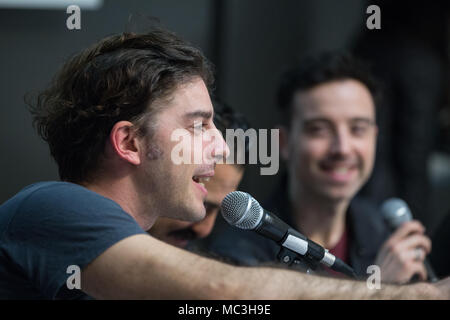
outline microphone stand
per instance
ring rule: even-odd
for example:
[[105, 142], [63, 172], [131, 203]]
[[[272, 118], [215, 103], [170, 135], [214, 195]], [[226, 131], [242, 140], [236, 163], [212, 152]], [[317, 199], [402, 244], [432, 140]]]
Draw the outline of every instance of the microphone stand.
[[[285, 247], [281, 246], [279, 253], [277, 254], [277, 258], [281, 263], [286, 265], [290, 267], [293, 265], [298, 265], [303, 264], [306, 268], [306, 273], [313, 274], [321, 263], [319, 261], [315, 260], [311, 257], [301, 255], [296, 252]], [[352, 275], [346, 273], [342, 273], [345, 275], [356, 280], [357, 278], [356, 274], [353, 273]]]
[[308, 259], [304, 256], [302, 256], [295, 252], [289, 249], [282, 246], [281, 247], [279, 252], [276, 258], [280, 261], [279, 262], [288, 266], [297, 265], [304, 265], [306, 268], [305, 272], [309, 274], [314, 273], [314, 272], [317, 268], [319, 266], [319, 262], [312, 259]]

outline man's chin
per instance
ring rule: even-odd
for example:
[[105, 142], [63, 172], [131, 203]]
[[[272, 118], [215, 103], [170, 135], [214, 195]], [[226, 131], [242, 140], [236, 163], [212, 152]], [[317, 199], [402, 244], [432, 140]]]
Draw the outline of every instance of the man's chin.
[[184, 206], [179, 208], [180, 210], [178, 213], [177, 217], [173, 217], [173, 219], [176, 219], [188, 222], [196, 222], [200, 221], [205, 218], [206, 214], [206, 210], [204, 206], [203, 202], [197, 201], [194, 203], [190, 202], [188, 206]]
[[320, 196], [322, 198], [327, 201], [334, 202], [350, 201], [356, 194], [356, 192], [354, 188], [342, 188], [338, 190], [337, 190], [333, 188], [325, 190], [320, 190], [317, 192]]
[[204, 219], [206, 215], [206, 209], [203, 203], [203, 201], [201, 204], [197, 206], [197, 209], [193, 210], [192, 213], [191, 217], [192, 217], [191, 221], [196, 222], [198, 222]]

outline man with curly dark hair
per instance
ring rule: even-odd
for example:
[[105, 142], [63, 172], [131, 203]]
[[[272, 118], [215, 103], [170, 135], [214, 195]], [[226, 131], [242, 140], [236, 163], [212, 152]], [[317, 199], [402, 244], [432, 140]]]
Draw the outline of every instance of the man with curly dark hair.
[[[177, 219], [163, 218], [158, 218], [149, 231], [149, 234], [167, 243], [196, 252], [205, 249], [203, 241], [207, 238], [213, 229], [220, 210], [221, 203], [227, 194], [236, 190], [244, 174], [244, 169], [245, 165], [237, 163], [237, 151], [239, 146], [235, 144], [235, 149], [233, 163], [229, 164], [224, 163], [216, 166], [214, 176], [209, 180], [204, 183], [208, 193], [205, 199], [204, 204], [206, 212], [205, 218], [200, 221], [185, 221]], [[227, 129], [240, 129], [244, 131], [250, 128], [247, 119], [227, 105], [213, 100], [214, 112], [214, 123], [225, 137]], [[247, 139], [245, 146], [245, 155], [247, 159], [250, 145]]]
[[[213, 123], [213, 109], [207, 87], [211, 83], [210, 68], [201, 52], [167, 31], [156, 30], [145, 34], [125, 34], [109, 37], [74, 57], [63, 67], [48, 90], [44, 91], [32, 109], [38, 133], [49, 143], [51, 153], [58, 164], [61, 181], [36, 183], [23, 189], [0, 207], [0, 298], [23, 299], [120, 299], [169, 298], [173, 299], [264, 298], [389, 298], [450, 297], [450, 284], [448, 280], [437, 285], [419, 284], [407, 287], [385, 286], [380, 290], [369, 290], [365, 283], [324, 279], [286, 270], [235, 267], [187, 252], [151, 237], [146, 232], [159, 216], [195, 221], [205, 216], [204, 200], [207, 193], [202, 181], [213, 175], [215, 163], [226, 155], [228, 150]], [[173, 160], [173, 149], [180, 144], [194, 159], [200, 156], [201, 162], [175, 164]], [[171, 134], [181, 129], [185, 140], [177, 143]], [[81, 270], [80, 282], [76, 281], [77, 270]], [[199, 144], [191, 143], [192, 139], [201, 139]]]

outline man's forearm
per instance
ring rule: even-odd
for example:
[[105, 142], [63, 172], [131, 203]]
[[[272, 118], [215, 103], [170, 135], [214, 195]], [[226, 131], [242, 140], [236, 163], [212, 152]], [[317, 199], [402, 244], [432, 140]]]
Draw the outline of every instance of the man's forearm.
[[435, 299], [440, 298], [437, 293], [437, 289], [427, 283], [403, 286], [382, 284], [380, 289], [369, 289], [364, 281], [359, 281], [329, 278], [311, 275], [289, 270], [283, 270], [271, 268], [241, 268], [236, 268], [228, 276], [226, 280], [233, 284], [236, 294], [233, 298], [240, 299]]
[[448, 298], [450, 284], [446, 283], [442, 288], [446, 295], [440, 298], [437, 286], [425, 285], [395, 286], [383, 284], [380, 290], [370, 290], [364, 282], [326, 278], [304, 274], [296, 271], [263, 267], [237, 267], [199, 256], [171, 246], [145, 235], [136, 235], [123, 240], [111, 247], [82, 271], [82, 290], [94, 298], [107, 299], [397, 299]]

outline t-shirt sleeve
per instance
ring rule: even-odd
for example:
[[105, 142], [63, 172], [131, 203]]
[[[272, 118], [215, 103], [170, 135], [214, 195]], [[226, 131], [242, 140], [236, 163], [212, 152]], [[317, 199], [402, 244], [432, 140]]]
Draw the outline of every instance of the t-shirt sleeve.
[[133, 235], [145, 233], [135, 220], [115, 202], [78, 185], [65, 183], [55, 185], [43, 188], [34, 192], [24, 201], [11, 221], [7, 231], [8, 253], [36, 289], [43, 293], [46, 298], [54, 299], [73, 271], [68, 271], [68, 266], [77, 266], [82, 270], [88, 264], [110, 247], [121, 240]]

